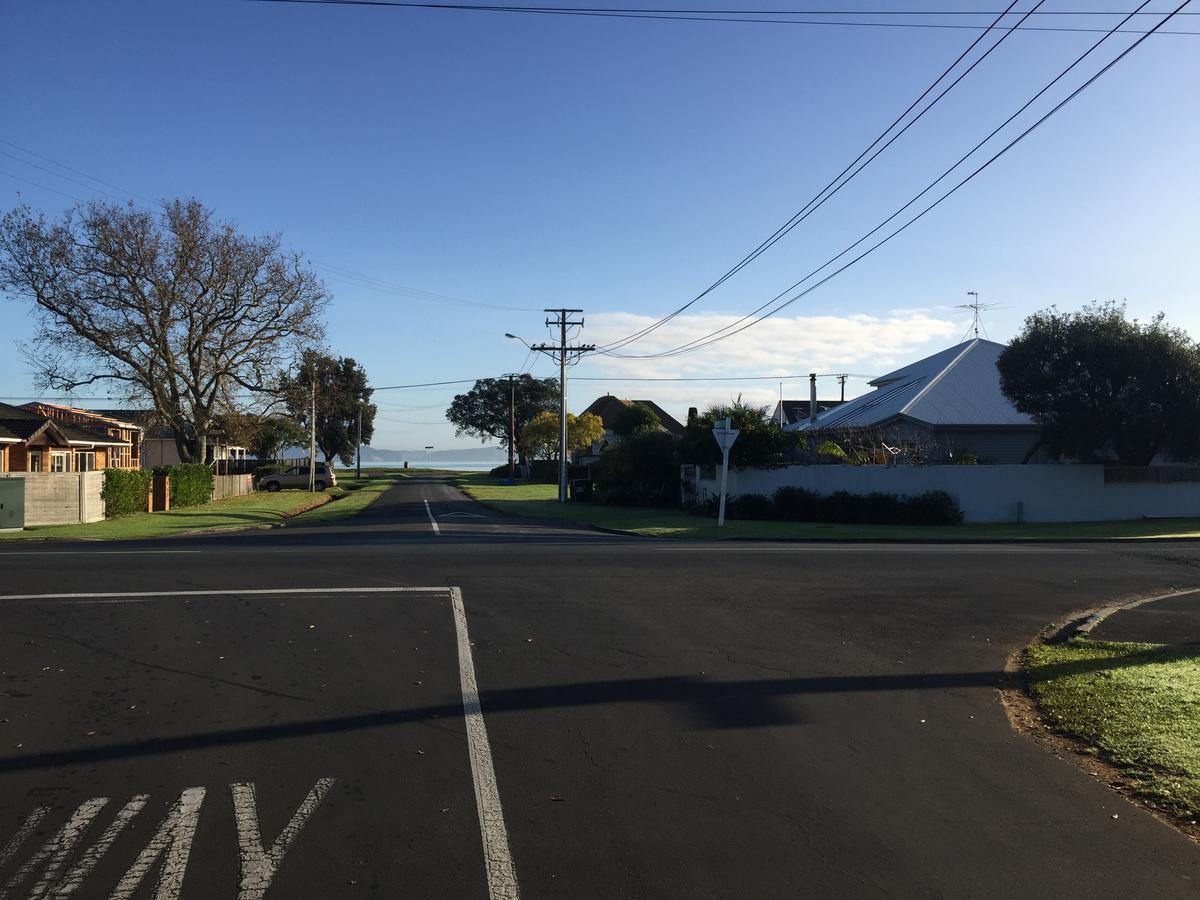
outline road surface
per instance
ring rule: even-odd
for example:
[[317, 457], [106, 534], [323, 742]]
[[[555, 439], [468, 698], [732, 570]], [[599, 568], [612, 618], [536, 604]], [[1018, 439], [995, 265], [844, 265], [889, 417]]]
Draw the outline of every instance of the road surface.
[[122, 544], [5, 542], [0, 554], [0, 897], [760, 897], [980, 896], [1195, 897], [1200, 890], [1200, 848], [1009, 727], [996, 690], [1006, 658], [1052, 620], [1114, 598], [1200, 585], [1195, 545], [907, 545], [666, 542], [613, 536], [559, 523], [503, 517], [473, 503], [440, 477], [409, 478], [357, 519], [339, 525]]

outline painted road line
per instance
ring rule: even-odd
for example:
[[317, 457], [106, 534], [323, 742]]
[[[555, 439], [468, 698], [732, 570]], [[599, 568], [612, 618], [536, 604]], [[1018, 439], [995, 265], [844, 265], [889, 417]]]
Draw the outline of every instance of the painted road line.
[[11, 556], [24, 555], [28, 556], [85, 555], [186, 555], [203, 553], [203, 550], [109, 550], [105, 549], [87, 550], [16, 550], [0, 549], [0, 556]]
[[81, 854], [80, 858], [57, 885], [47, 895], [56, 898], [68, 896], [81, 887], [87, 876], [112, 845], [128, 823], [145, 807], [149, 800], [149, 794], [136, 795], [127, 802], [94, 844]]
[[200, 811], [207, 791], [202, 787], [193, 787], [184, 790], [168, 812], [151, 841], [140, 854], [109, 896], [109, 900], [129, 900], [160, 857], [164, 857], [153, 897], [157, 900], [176, 900], [180, 895]]
[[66, 865], [75, 847], [96, 816], [108, 802], [108, 798], [99, 797], [87, 800], [79, 806], [64, 825], [0, 887], [0, 898], [14, 897], [16, 888], [41, 870], [41, 876], [32, 887], [27, 896], [34, 897], [43, 896], [54, 883]]
[[16, 854], [25, 841], [37, 828], [44, 817], [51, 811], [51, 807], [38, 807], [29, 815], [10, 840], [0, 851], [0, 868], [6, 865]]
[[0, 601], [11, 600], [87, 600], [96, 599], [129, 600], [164, 599], [184, 597], [288, 595], [359, 594], [392, 593], [448, 593], [451, 589], [446, 587], [368, 586], [360, 587], [291, 588], [251, 589], [242, 590], [228, 589], [165, 591], [105, 592], [55, 593], [14, 595], [0, 595]]
[[423, 500], [428, 517], [435, 535], [440, 535], [440, 530], [436, 520], [433, 514], [428, 500]]
[[230, 788], [235, 815], [239, 848], [240, 874], [238, 900], [262, 900], [286, 853], [335, 782], [333, 778], [321, 778], [310, 791], [269, 849], [264, 849], [257, 810], [255, 788], [253, 783], [231, 784]]
[[461, 589], [452, 586], [450, 593], [456, 631], [462, 697], [471, 767], [481, 831], [490, 900], [515, 900], [520, 896], [507, 835], [488, 737], [481, 707]]

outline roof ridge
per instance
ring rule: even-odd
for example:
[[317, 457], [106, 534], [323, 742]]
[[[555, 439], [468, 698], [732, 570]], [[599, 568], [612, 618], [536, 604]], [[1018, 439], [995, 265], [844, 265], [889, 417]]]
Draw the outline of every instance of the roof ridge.
[[899, 414], [908, 414], [910, 409], [927, 395], [978, 343], [980, 339], [976, 338], [969, 342], [958, 355], [935, 376], [931, 379], [929, 383], [899, 410]]

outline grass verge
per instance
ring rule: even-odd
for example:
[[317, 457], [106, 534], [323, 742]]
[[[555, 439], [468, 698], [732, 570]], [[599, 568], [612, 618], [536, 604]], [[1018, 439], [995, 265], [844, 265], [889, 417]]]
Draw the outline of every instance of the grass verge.
[[223, 530], [275, 524], [317, 504], [327, 504], [333, 497], [332, 490], [314, 494], [298, 491], [282, 491], [277, 493], [259, 493], [219, 500], [203, 506], [152, 513], [140, 513], [96, 523], [33, 527], [20, 532], [0, 533], [0, 539], [42, 539], [126, 540], [164, 537], [194, 531]]
[[347, 519], [361, 513], [399, 480], [399, 471], [375, 469], [360, 479], [355, 479], [352, 472], [337, 472], [338, 486], [331, 492], [335, 501], [303, 513], [289, 520], [288, 525], [306, 526], [326, 524]]
[[672, 509], [613, 507], [587, 502], [557, 503], [557, 485], [519, 482], [510, 486], [486, 474], [467, 473], [455, 476], [460, 487], [476, 500], [509, 514], [563, 519], [650, 536], [691, 539], [891, 540], [1078, 540], [1156, 538], [1200, 538], [1200, 518], [1057, 524], [972, 524], [945, 526], [850, 525], [798, 522], [727, 520], [725, 528], [718, 528], [713, 520]]
[[1031, 689], [1047, 727], [1083, 742], [1086, 748], [1123, 773], [1130, 791], [1180, 817], [1193, 819], [1200, 814], [1200, 648], [1096, 641], [1077, 637], [1065, 643], [1034, 645], [1026, 654], [1025, 669]]

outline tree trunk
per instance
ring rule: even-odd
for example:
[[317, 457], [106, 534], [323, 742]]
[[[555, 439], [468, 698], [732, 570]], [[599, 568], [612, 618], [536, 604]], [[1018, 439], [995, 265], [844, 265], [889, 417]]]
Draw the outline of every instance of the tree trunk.
[[198, 428], [196, 442], [196, 457], [195, 462], [201, 464], [207, 464], [207, 428], [202, 429]]

